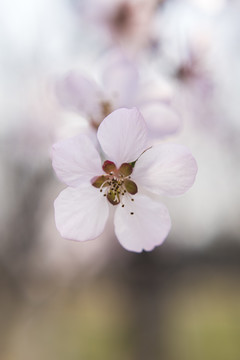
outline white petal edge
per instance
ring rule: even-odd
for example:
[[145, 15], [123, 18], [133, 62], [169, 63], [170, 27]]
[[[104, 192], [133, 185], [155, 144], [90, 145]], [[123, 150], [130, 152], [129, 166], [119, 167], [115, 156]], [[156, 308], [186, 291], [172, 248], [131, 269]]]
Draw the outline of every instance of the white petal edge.
[[[155, 247], [162, 244], [169, 232], [171, 227], [171, 220], [167, 209], [165, 205], [141, 194], [137, 194], [134, 198], [134, 202], [127, 200], [129, 201], [124, 202], [124, 207], [119, 206], [116, 210], [114, 219], [115, 233], [121, 245], [127, 250], [135, 252], [150, 251]], [[133, 216], [130, 212], [134, 212]]]
[[100, 144], [107, 157], [107, 159], [115, 162], [118, 167], [123, 163], [135, 161], [148, 146], [148, 137], [146, 124], [140, 112], [136, 108], [130, 109], [121, 108], [121, 109], [116, 110], [106, 117], [99, 126], [97, 136]]
[[170, 106], [158, 101], [153, 102], [149, 102], [139, 108], [145, 120], [152, 138], [157, 138], [176, 133], [180, 128], [182, 122], [180, 116]]
[[107, 201], [99, 191], [99, 190], [89, 185], [87, 186], [81, 186], [77, 188], [73, 188], [69, 187], [62, 191], [54, 202], [56, 226], [62, 237], [70, 240], [83, 241], [91, 240], [98, 237], [104, 230], [109, 214], [109, 206]]
[[161, 145], [155, 145], [144, 153], [138, 160], [135, 165], [133, 174], [132, 175], [137, 184], [143, 187], [149, 191], [158, 194], [162, 194], [170, 196], [178, 196], [186, 192], [194, 183], [197, 172], [197, 165], [196, 161], [189, 150], [185, 146], [172, 144], [165, 144]]
[[81, 135], [71, 138], [63, 140], [53, 145], [52, 150], [52, 164], [55, 171], [60, 180], [67, 184], [67, 185], [75, 187], [79, 185], [84, 182], [90, 182], [93, 177], [101, 175], [103, 171], [101, 167], [101, 160], [99, 155], [97, 151], [92, 142], [87, 135]]

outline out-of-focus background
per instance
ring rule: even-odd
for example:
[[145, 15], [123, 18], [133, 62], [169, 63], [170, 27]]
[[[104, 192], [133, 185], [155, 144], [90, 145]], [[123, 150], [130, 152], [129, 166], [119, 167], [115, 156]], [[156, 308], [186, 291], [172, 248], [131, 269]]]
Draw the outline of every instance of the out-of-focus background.
[[[0, 194], [0, 360], [76, 359], [197, 360], [240, 360], [240, 136], [240, 4], [238, 0], [118, 0], [114, 1], [100, 0], [21, 0], [1, 0], [0, 5], [0, 142], [1, 149]], [[170, 235], [164, 244], [150, 253], [133, 254], [120, 247], [110, 224], [102, 237], [92, 242], [76, 243], [62, 239], [55, 228], [53, 208], [53, 201], [64, 186], [56, 178], [51, 167], [51, 145], [57, 140], [77, 133], [86, 127], [86, 123], [78, 113], [65, 108], [58, 101], [55, 90], [57, 81], [73, 68], [98, 79], [98, 72], [104, 59], [111, 51], [119, 51], [135, 62], [144, 81], [156, 83], [162, 99], [167, 99], [181, 116], [181, 128], [177, 133], [162, 140], [181, 143], [189, 147], [198, 161], [199, 171], [195, 185], [188, 193], [177, 199], [163, 199], [170, 212], [173, 225]]]

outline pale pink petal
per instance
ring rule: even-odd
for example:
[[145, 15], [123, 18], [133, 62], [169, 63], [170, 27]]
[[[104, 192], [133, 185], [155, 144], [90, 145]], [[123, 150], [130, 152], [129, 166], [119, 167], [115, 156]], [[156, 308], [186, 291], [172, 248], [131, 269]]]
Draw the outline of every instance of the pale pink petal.
[[54, 202], [56, 226], [62, 237], [73, 240], [82, 241], [90, 240], [96, 238], [103, 232], [109, 213], [109, 206], [105, 198], [99, 190], [90, 185], [83, 185], [77, 188], [73, 188], [69, 187], [62, 191]]
[[77, 73], [72, 71], [62, 79], [56, 83], [56, 93], [61, 104], [66, 107], [79, 112], [88, 117], [92, 118], [98, 117], [100, 112], [101, 112], [100, 103], [103, 96], [102, 91], [95, 82]]
[[101, 146], [107, 157], [107, 159], [115, 162], [118, 167], [123, 163], [135, 161], [148, 146], [147, 135], [147, 128], [144, 120], [140, 112], [136, 108], [130, 109], [121, 108], [108, 115], [99, 126], [97, 136]]
[[[169, 232], [171, 227], [171, 220], [167, 208], [162, 204], [144, 195], [138, 194], [134, 196], [134, 202], [130, 201], [124, 202], [124, 207], [118, 206], [115, 214], [114, 223], [116, 236], [123, 247], [128, 250], [136, 252], [141, 252], [142, 250], [151, 251], [154, 247], [163, 243]], [[130, 215], [132, 211], [134, 214]]]
[[135, 67], [133, 63], [122, 57], [115, 59], [107, 64], [106, 68], [103, 73], [102, 77], [103, 85], [105, 91], [109, 98], [111, 98], [115, 108], [126, 107], [132, 107], [135, 103], [136, 92], [138, 87], [138, 74], [136, 66]]
[[194, 183], [197, 171], [197, 165], [195, 160], [189, 150], [184, 146], [172, 144], [155, 145], [145, 152], [138, 160], [135, 165], [133, 174], [132, 175], [137, 184], [156, 194], [164, 194], [170, 196], [177, 196], [186, 192]]
[[150, 135], [151, 137], [156, 138], [172, 134], [178, 131], [181, 125], [181, 119], [179, 115], [168, 105], [161, 102], [154, 101], [156, 102], [149, 102], [140, 107], [140, 110], [144, 118], [149, 129]]
[[90, 139], [85, 135], [79, 135], [79, 136], [61, 141], [53, 145], [52, 156], [52, 164], [55, 171], [60, 180], [66, 183], [67, 185], [75, 187], [79, 185], [83, 182], [89, 182], [94, 176], [98, 176], [102, 174], [101, 160], [99, 155], [96, 149]]

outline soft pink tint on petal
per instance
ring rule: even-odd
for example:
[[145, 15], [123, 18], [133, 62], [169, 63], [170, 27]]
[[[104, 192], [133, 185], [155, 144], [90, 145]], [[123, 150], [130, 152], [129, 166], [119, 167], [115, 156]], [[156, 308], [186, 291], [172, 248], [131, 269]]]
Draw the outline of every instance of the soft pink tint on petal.
[[110, 63], [106, 64], [108, 65], [104, 71], [102, 77], [103, 85], [107, 95], [111, 98], [115, 108], [124, 107], [132, 107], [136, 101], [135, 102], [136, 93], [138, 86], [138, 73], [136, 68], [133, 63], [122, 57], [116, 59]]
[[139, 108], [146, 122], [149, 129], [150, 135], [151, 137], [155, 138], [163, 136], [172, 134], [178, 131], [181, 125], [181, 120], [179, 116], [170, 106], [165, 104], [161, 102], [149, 102]]
[[90, 240], [96, 238], [103, 232], [109, 213], [109, 206], [106, 200], [99, 191], [99, 190], [91, 186], [83, 185], [77, 188], [73, 188], [69, 187], [62, 191], [54, 202], [56, 226], [62, 237], [73, 240], [82, 241]]
[[[167, 208], [162, 204], [144, 195], [137, 194], [134, 198], [134, 203], [130, 200], [124, 202], [124, 207], [119, 206], [116, 210], [114, 221], [116, 236], [123, 247], [128, 250], [136, 252], [141, 252], [142, 250], [151, 251], [156, 246], [161, 245], [169, 233], [171, 226], [171, 220]], [[134, 211], [133, 215], [129, 214]]]
[[56, 91], [58, 98], [62, 105], [66, 107], [79, 112], [89, 117], [94, 117], [99, 116], [100, 111], [101, 113], [100, 103], [103, 96], [102, 91], [95, 82], [77, 73], [72, 71], [62, 79], [57, 82], [56, 87]]
[[106, 155], [108, 160], [112, 160], [119, 167], [122, 163], [135, 161], [148, 146], [147, 135], [147, 128], [144, 120], [140, 112], [136, 108], [130, 109], [121, 108], [108, 115], [99, 126], [97, 136], [101, 146]]
[[172, 144], [165, 144], [161, 145], [157, 145], [146, 151], [136, 162], [132, 176], [134, 180], [139, 185], [154, 193], [163, 194], [170, 196], [177, 196], [186, 192], [194, 183], [197, 171], [197, 163], [188, 149], [184, 146]]
[[95, 176], [101, 175], [103, 171], [101, 165], [101, 160], [99, 155], [91, 140], [85, 135], [79, 135], [79, 136], [61, 141], [53, 145], [52, 156], [52, 161], [53, 167], [59, 179], [68, 185], [75, 187], [79, 185], [84, 182], [90, 183], [91, 179]]

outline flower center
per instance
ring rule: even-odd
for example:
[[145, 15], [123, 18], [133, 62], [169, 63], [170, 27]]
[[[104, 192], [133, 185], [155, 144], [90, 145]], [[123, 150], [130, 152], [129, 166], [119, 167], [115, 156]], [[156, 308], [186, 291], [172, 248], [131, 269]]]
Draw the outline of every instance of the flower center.
[[110, 102], [108, 101], [102, 101], [101, 104], [101, 109], [103, 117], [104, 118], [109, 115], [112, 111], [112, 106]]
[[[91, 182], [94, 187], [98, 188], [112, 205], [118, 205], [120, 202], [124, 208], [124, 204], [122, 198], [127, 196], [131, 198], [131, 201], [135, 201], [132, 195], [135, 195], [138, 191], [137, 185], [131, 180], [131, 176], [133, 169], [132, 165], [128, 163], [123, 163], [118, 170], [116, 166], [112, 161], [106, 160], [102, 167], [106, 175], [97, 176], [92, 179]], [[130, 213], [133, 214], [133, 212]]]
[[114, 13], [111, 20], [110, 18], [111, 25], [114, 31], [119, 34], [127, 32], [129, 29], [133, 20], [134, 14], [133, 8], [130, 6], [128, 2], [124, 2], [120, 4], [116, 10], [115, 15]]
[[100, 105], [100, 109], [101, 113], [100, 119], [95, 119], [91, 118], [91, 124], [93, 128], [97, 130], [102, 120], [109, 115], [112, 111], [112, 104], [108, 101], [101, 101]]

